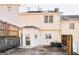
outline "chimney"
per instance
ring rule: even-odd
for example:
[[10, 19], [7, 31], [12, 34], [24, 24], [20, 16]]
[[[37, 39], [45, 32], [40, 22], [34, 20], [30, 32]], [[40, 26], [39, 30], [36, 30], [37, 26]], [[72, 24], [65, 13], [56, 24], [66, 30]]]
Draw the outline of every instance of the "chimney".
[[55, 12], [59, 12], [59, 8], [55, 8], [54, 10]]

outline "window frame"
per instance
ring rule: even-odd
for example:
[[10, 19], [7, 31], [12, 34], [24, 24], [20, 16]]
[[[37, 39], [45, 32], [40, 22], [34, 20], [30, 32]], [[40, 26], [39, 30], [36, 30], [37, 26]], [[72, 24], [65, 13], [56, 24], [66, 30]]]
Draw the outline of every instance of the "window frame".
[[52, 35], [50, 34], [45, 34], [45, 39], [52, 39]]
[[[49, 21], [48, 20], [48, 16], [44, 16], [44, 23], [48, 23]], [[46, 17], [47, 17], [47, 18], [46, 19]]]
[[[51, 15], [48, 15], [44, 16], [44, 23], [53, 23], [53, 16]], [[47, 17], [47, 18], [46, 19], [46, 17]]]
[[35, 39], [39, 38], [38, 37], [37, 33], [35, 36]]
[[53, 16], [50, 15], [49, 18], [49, 23], [53, 23]]
[[70, 23], [69, 25], [69, 29], [74, 30], [75, 28], [75, 24], [74, 23]]

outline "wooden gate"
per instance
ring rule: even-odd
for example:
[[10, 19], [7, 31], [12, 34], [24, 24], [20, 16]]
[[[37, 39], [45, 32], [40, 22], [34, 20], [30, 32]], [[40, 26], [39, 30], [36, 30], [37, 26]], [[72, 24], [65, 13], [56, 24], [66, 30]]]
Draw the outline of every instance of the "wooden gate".
[[68, 55], [72, 55], [73, 51], [73, 40], [72, 35], [62, 35], [61, 37], [61, 41], [66, 50], [68, 54]]

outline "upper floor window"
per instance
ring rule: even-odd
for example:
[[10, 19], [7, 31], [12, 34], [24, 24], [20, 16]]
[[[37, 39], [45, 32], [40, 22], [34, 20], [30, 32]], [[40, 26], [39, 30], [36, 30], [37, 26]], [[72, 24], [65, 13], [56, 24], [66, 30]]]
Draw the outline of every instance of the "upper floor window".
[[75, 27], [74, 28], [74, 23], [70, 23], [70, 29], [74, 29]]
[[49, 23], [53, 23], [53, 16], [49, 16]]
[[44, 23], [48, 23], [48, 16], [44, 16], [44, 20], [45, 18]]
[[44, 16], [44, 23], [53, 23], [53, 16]]

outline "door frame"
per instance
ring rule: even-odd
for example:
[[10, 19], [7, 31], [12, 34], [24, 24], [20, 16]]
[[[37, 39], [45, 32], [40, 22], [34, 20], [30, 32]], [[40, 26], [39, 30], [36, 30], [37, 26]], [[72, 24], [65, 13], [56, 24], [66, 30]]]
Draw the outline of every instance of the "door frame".
[[69, 35], [66, 35], [62, 34], [61, 37], [61, 42], [63, 45], [62, 39], [63, 41], [63, 36], [66, 36], [65, 40], [66, 38], [67, 42], [66, 40], [67, 44], [66, 42], [67, 47], [66, 45], [66, 51], [68, 55], [72, 55], [73, 53], [73, 36], [68, 34]]

